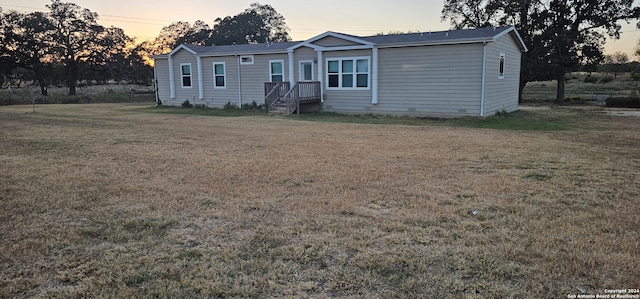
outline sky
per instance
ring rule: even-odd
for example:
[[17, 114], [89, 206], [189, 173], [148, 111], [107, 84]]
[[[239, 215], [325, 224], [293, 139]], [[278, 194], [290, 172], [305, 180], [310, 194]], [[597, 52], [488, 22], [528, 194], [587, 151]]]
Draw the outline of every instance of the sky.
[[[72, 2], [99, 14], [98, 24], [105, 26], [115, 26], [123, 29], [128, 36], [135, 37], [138, 42], [155, 39], [163, 27], [178, 21], [186, 21], [190, 23], [201, 20], [210, 25], [219, 17], [233, 16], [247, 9], [253, 1], [270, 5], [284, 17], [293, 40], [304, 40], [329, 31], [333, 31], [362, 36], [401, 31], [438, 31], [450, 29], [449, 21], [441, 21], [441, 11], [445, 0], [325, 0], [319, 1], [289, 0], [172, 0], [63, 0], [63, 2]], [[623, 26], [620, 40], [613, 40], [608, 38], [605, 47], [605, 54], [611, 54], [615, 52], [625, 52], [631, 57], [640, 38], [640, 29], [636, 29], [635, 22], [628, 24], [621, 22]], [[0, 0], [0, 6], [4, 10], [14, 10], [22, 12], [47, 11], [46, 6], [52, 2], [48, 0]]]

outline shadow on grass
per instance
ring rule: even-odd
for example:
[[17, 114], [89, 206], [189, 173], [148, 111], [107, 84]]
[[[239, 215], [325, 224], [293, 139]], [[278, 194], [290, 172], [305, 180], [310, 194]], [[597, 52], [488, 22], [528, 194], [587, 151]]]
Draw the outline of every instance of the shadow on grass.
[[[504, 130], [539, 131], [559, 131], [571, 129], [566, 117], [561, 117], [554, 113], [548, 113], [548, 111], [525, 111], [519, 110], [511, 113], [500, 113], [486, 118], [470, 117], [447, 119], [442, 118], [424, 117], [391, 116], [368, 114], [342, 114], [331, 112], [312, 113], [287, 116], [292, 120], [365, 124], [409, 125], [414, 126], [443, 126], [476, 128]], [[185, 108], [160, 106], [146, 109], [146, 112], [185, 115], [193, 115], [227, 117], [254, 116], [268, 116], [264, 110], [227, 109], [205, 108]]]

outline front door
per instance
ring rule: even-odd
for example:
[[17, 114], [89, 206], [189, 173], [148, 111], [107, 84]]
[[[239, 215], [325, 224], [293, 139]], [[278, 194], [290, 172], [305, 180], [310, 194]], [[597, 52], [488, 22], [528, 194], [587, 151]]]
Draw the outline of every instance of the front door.
[[313, 61], [300, 61], [299, 76], [299, 81], [313, 81], [314, 79], [314, 72], [313, 68], [314, 64]]

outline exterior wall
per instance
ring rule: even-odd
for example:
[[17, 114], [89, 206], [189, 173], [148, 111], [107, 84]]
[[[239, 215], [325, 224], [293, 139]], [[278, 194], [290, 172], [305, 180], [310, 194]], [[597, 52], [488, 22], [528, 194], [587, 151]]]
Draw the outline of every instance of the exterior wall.
[[379, 105], [371, 105], [371, 111], [390, 114], [425, 115], [448, 117], [472, 115], [479, 116], [482, 76], [482, 57], [483, 51], [482, 44], [464, 44], [460, 45], [444, 45], [379, 49]]
[[[224, 107], [226, 103], [239, 104], [238, 89], [238, 56], [222, 56], [220, 57], [206, 57], [202, 58], [204, 94], [204, 99], [196, 101], [196, 104], [203, 104], [209, 107]], [[225, 67], [225, 88], [214, 88], [214, 63], [224, 63]]]
[[163, 104], [169, 104], [171, 99], [170, 98], [170, 85], [169, 76], [168, 59], [155, 59], [154, 65], [156, 76], [156, 82], [158, 93], [158, 97]]
[[[323, 85], [322, 87], [325, 99], [323, 106], [323, 111], [345, 113], [367, 113], [371, 109], [372, 91], [372, 50], [369, 49], [365, 50], [339, 51], [327, 52], [323, 52]], [[369, 76], [369, 88], [360, 90], [328, 90], [328, 80], [327, 75], [328, 65], [327, 60], [334, 58], [349, 58], [352, 57], [369, 57], [370, 61]]]
[[[294, 79], [297, 83], [300, 79], [300, 61], [312, 61], [317, 60], [317, 54], [314, 49], [306, 47], [302, 47], [295, 50], [294, 55]], [[313, 66], [313, 71], [314, 81], [318, 81], [317, 74], [318, 66], [316, 61]]]
[[[495, 112], [504, 110], [510, 112], [517, 110], [518, 106], [519, 84], [519, 80], [521, 64], [521, 51], [513, 38], [509, 35], [504, 35], [495, 42], [487, 44], [487, 59], [486, 74], [485, 97], [485, 116], [493, 115]], [[504, 79], [498, 78], [499, 72], [499, 61], [500, 53], [505, 53]]]
[[[199, 87], [198, 78], [198, 69], [196, 57], [192, 54], [185, 50], [180, 50], [173, 55], [173, 64], [175, 99], [170, 98], [167, 104], [172, 105], [181, 105], [185, 100], [189, 100], [192, 103], [199, 98], [198, 91]], [[180, 65], [184, 63], [191, 63], [191, 87], [182, 87], [182, 77]], [[162, 104], [165, 104], [164, 100]]]
[[[170, 97], [168, 59], [156, 59], [156, 70], [159, 83], [159, 97], [164, 105], [180, 106], [187, 99], [193, 104], [203, 104], [209, 107], [221, 108], [229, 102], [235, 105], [248, 104], [254, 101], [259, 105], [264, 103], [264, 83], [270, 81], [270, 60], [283, 60], [284, 81], [288, 81], [288, 57], [287, 53], [277, 54], [254, 55], [254, 64], [240, 65], [240, 71], [241, 83], [238, 82], [238, 57], [234, 56], [205, 57], [201, 58], [202, 70], [203, 99], [200, 99], [197, 60], [193, 54], [183, 50], [176, 52], [173, 57], [175, 99]], [[214, 63], [225, 62], [225, 88], [214, 88]], [[192, 74], [191, 78], [192, 88], [182, 88], [180, 63], [191, 63]]]
[[271, 81], [270, 76], [270, 67], [269, 60], [282, 60], [283, 62], [284, 81], [288, 81], [289, 71], [288, 55], [284, 53], [281, 54], [254, 55], [254, 64], [250, 65], [241, 65], [240, 69], [241, 75], [241, 87], [242, 103], [245, 104], [250, 103], [254, 101], [258, 104], [264, 104], [264, 83]]

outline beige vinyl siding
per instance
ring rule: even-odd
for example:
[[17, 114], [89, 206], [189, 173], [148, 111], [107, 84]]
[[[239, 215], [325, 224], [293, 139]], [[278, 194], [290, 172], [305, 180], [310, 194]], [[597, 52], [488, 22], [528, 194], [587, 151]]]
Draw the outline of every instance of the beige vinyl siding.
[[[344, 51], [324, 52], [323, 57], [323, 87], [325, 99], [323, 107], [324, 111], [346, 113], [365, 113], [371, 105], [372, 95], [372, 50], [353, 50], [351, 51]], [[327, 85], [328, 81], [326, 77], [328, 68], [327, 61], [333, 58], [350, 58], [353, 57], [368, 57], [370, 61], [368, 89], [356, 90], [327, 90]]]
[[[208, 57], [202, 58], [204, 94], [204, 104], [209, 107], [213, 107], [222, 108], [226, 103], [238, 104], [239, 99], [238, 94], [238, 56], [223, 56], [221, 57]], [[225, 67], [225, 88], [214, 88], [214, 63], [224, 63]]]
[[[486, 74], [485, 97], [485, 116], [493, 115], [495, 112], [504, 110], [510, 112], [517, 110], [519, 86], [519, 78], [521, 63], [521, 52], [515, 41], [510, 34], [501, 37], [495, 42], [487, 44], [487, 63]], [[505, 53], [504, 78], [498, 79], [499, 71], [499, 61], [500, 53]]]
[[[299, 81], [300, 75], [300, 61], [312, 61], [317, 60], [317, 53], [313, 49], [306, 47], [302, 47], [295, 50], [294, 55], [294, 78], [295, 82]], [[317, 74], [317, 70], [318, 66], [316, 61], [313, 66], [313, 76], [315, 81], [318, 81]]]
[[[193, 104], [195, 98], [196, 102], [199, 98], [198, 89], [199, 88], [197, 62], [196, 57], [192, 54], [185, 50], [181, 50], [172, 55], [173, 61], [174, 83], [175, 95], [175, 99], [171, 99], [175, 104], [180, 105], [186, 100]], [[191, 63], [191, 87], [182, 87], [182, 80], [181, 65], [186, 63]]]
[[168, 105], [175, 105], [174, 104], [170, 96], [170, 85], [169, 74], [168, 59], [164, 58], [160, 59], [155, 59], [154, 64], [155, 71], [156, 75], [156, 81], [158, 92], [158, 97], [163, 104]]
[[[181, 49], [173, 55], [175, 100], [170, 98], [168, 67], [168, 61], [166, 65], [166, 70], [161, 66], [157, 69], [159, 80], [164, 80], [166, 88], [159, 85], [162, 89], [160, 93], [163, 104], [178, 106], [188, 99], [193, 104], [201, 104], [211, 107], [222, 108], [227, 102], [235, 105], [250, 104], [253, 100], [259, 105], [264, 103], [264, 83], [269, 81], [269, 61], [274, 60], [283, 60], [284, 80], [288, 80], [288, 57], [286, 53], [276, 54], [254, 55], [254, 64], [240, 65], [241, 82], [239, 87], [238, 76], [238, 56], [227, 56], [205, 57], [201, 58], [202, 68], [203, 100], [199, 98], [197, 60], [195, 56]], [[213, 62], [225, 62], [226, 88], [222, 89], [214, 88]], [[191, 63], [191, 73], [192, 88], [183, 88], [180, 66], [183, 63]], [[241, 93], [242, 101], [240, 103], [239, 89]]]
[[379, 104], [370, 106], [371, 112], [394, 114], [426, 114], [446, 117], [470, 115], [479, 115], [482, 77], [482, 57], [483, 51], [482, 44], [463, 44], [459, 45], [447, 45], [392, 48], [379, 49]]
[[282, 54], [276, 54], [254, 55], [254, 64], [250, 65], [241, 65], [240, 69], [241, 73], [241, 81], [242, 103], [245, 104], [250, 103], [254, 101], [258, 104], [264, 104], [264, 83], [270, 81], [269, 60], [283, 60], [284, 81], [288, 81], [289, 72], [288, 65], [288, 55], [284, 53]]
[[346, 46], [361, 45], [361, 44], [335, 37], [331, 36], [327, 36], [327, 37], [321, 39], [314, 42], [313, 43], [313, 44], [324, 47], [329, 47]]

